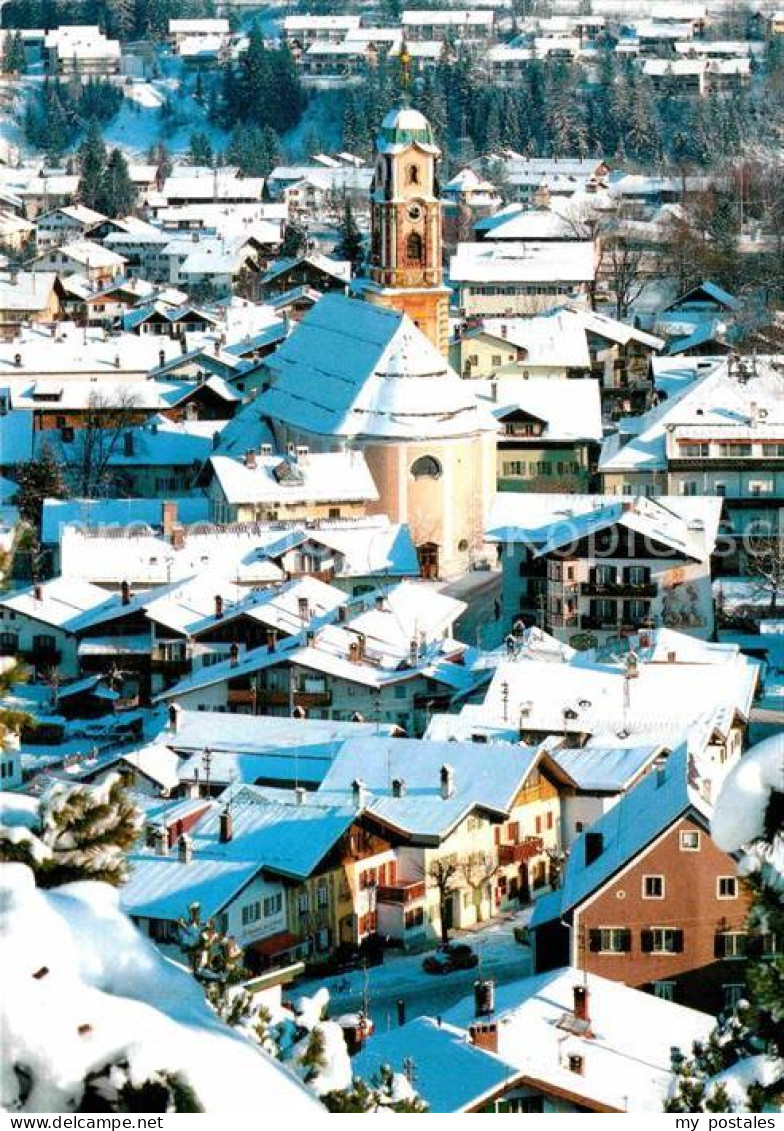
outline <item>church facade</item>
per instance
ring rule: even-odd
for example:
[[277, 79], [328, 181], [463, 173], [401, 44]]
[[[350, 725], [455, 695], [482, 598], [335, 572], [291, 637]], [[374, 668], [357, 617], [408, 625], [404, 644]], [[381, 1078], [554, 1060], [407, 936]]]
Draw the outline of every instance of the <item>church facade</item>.
[[326, 294], [265, 364], [267, 389], [254, 404], [268, 422], [280, 450], [307, 458], [308, 451], [361, 451], [380, 495], [369, 509], [410, 526], [424, 577], [450, 576], [468, 568], [483, 546], [486, 513], [496, 488], [496, 421], [486, 403], [476, 397], [471, 382], [462, 381], [446, 360], [448, 329], [448, 289], [443, 284], [441, 261], [441, 212], [436, 175], [437, 152], [427, 120], [407, 107], [386, 116], [378, 144], [378, 160], [372, 203], [372, 242], [370, 274], [355, 288], [361, 299]]

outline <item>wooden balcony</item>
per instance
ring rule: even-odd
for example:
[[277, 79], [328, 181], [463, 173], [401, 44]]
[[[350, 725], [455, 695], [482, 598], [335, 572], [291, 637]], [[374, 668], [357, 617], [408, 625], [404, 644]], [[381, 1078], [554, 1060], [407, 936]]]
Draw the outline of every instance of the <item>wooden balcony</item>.
[[305, 709], [327, 707], [331, 706], [332, 700], [332, 693], [328, 690], [308, 692], [294, 688], [291, 694], [287, 688], [260, 688], [257, 697], [257, 702], [260, 707], [287, 707], [291, 705]]
[[541, 837], [530, 836], [517, 843], [509, 844], [501, 844], [497, 845], [499, 865], [507, 865], [524, 863], [543, 852], [544, 846]]
[[378, 886], [376, 896], [378, 902], [406, 905], [420, 901], [425, 898], [426, 890], [426, 885], [424, 881], [406, 883], [387, 886]]

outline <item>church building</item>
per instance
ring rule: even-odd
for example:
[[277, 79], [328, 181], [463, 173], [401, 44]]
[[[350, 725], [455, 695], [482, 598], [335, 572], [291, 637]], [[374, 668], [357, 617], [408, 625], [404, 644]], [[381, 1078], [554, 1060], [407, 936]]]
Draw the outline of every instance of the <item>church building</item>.
[[496, 488], [496, 421], [488, 407], [449, 365], [445, 357], [448, 328], [448, 289], [444, 287], [441, 264], [441, 213], [435, 172], [438, 154], [427, 119], [407, 107], [387, 114], [381, 132], [372, 205], [373, 242], [370, 277], [357, 288], [365, 301], [334, 294], [324, 296], [265, 364], [267, 387], [254, 406], [266, 419], [281, 450], [306, 458], [311, 451], [361, 451], [378, 490], [380, 499], [368, 509], [410, 526], [424, 576], [446, 576], [466, 569], [482, 548], [486, 513]]

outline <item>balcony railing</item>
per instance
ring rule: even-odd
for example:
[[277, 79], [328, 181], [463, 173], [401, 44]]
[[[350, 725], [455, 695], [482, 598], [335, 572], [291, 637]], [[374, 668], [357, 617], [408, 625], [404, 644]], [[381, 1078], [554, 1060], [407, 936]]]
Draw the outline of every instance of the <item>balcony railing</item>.
[[280, 707], [297, 706], [305, 709], [331, 706], [332, 701], [332, 692], [328, 690], [318, 691], [307, 691], [294, 688], [290, 693], [288, 689], [268, 688], [261, 688], [257, 695], [257, 702], [260, 707]]
[[543, 852], [543, 840], [538, 837], [526, 837], [521, 842], [513, 844], [501, 844], [497, 845], [498, 853], [498, 860], [500, 865], [506, 865], [524, 863]]
[[424, 881], [411, 882], [413, 883], [382, 886], [377, 887], [376, 898], [378, 902], [406, 905], [420, 901], [425, 898], [426, 890], [426, 885]]
[[582, 630], [607, 631], [626, 633], [634, 632], [641, 627], [647, 627], [650, 622], [648, 616], [643, 617], [635, 623], [630, 623], [628, 619], [624, 617], [620, 621], [609, 616], [582, 615], [580, 619], [580, 626]]
[[581, 583], [580, 588], [581, 595], [592, 597], [625, 598], [652, 598], [657, 595], [658, 589], [656, 583], [650, 582], [636, 583], [620, 580], [612, 582], [589, 581]]

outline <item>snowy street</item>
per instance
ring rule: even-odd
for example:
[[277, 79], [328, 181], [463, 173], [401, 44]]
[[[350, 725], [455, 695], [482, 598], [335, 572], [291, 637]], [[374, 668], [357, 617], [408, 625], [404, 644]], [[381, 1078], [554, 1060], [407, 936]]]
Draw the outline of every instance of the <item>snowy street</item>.
[[470, 944], [480, 959], [479, 967], [443, 975], [426, 974], [421, 967], [424, 953], [408, 954], [387, 950], [384, 965], [332, 977], [303, 980], [292, 987], [292, 997], [312, 994], [322, 985], [330, 991], [330, 1012], [333, 1017], [360, 1009], [365, 989], [370, 1003], [369, 1011], [379, 1032], [397, 1026], [397, 1000], [404, 999], [407, 1020], [423, 1015], [436, 1016], [471, 993], [476, 977], [492, 978], [499, 986], [531, 974], [531, 950], [515, 941], [512, 929], [524, 924], [530, 915], [530, 909], [512, 918], [495, 921], [476, 930], [452, 932], [452, 941]]

